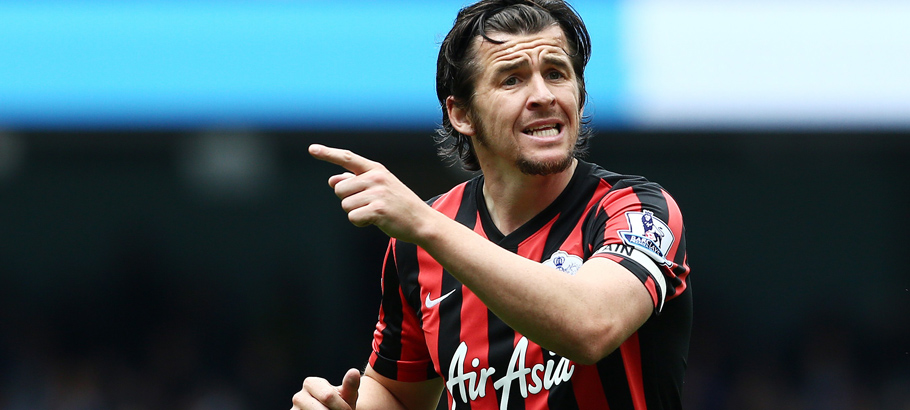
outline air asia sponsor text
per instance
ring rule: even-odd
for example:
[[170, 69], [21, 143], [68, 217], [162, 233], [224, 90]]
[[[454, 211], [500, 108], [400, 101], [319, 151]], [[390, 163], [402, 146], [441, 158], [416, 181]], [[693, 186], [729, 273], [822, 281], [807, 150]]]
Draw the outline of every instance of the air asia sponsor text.
[[459, 397], [464, 404], [470, 400], [485, 397], [491, 382], [494, 389], [502, 391], [501, 409], [507, 409], [510, 392], [513, 385], [517, 384], [523, 398], [527, 398], [529, 394], [537, 394], [554, 386], [570, 380], [575, 370], [575, 365], [565, 358], [557, 357], [553, 352], [549, 353], [550, 357], [543, 363], [536, 363], [528, 367], [526, 360], [528, 341], [526, 337], [521, 337], [513, 351], [507, 368], [504, 375], [495, 381], [490, 377], [496, 373], [496, 368], [490, 367], [477, 369], [480, 361], [477, 357], [470, 362], [474, 371], [465, 372], [465, 364], [468, 354], [468, 345], [463, 341], [456, 350], [448, 370], [447, 388], [457, 404]]

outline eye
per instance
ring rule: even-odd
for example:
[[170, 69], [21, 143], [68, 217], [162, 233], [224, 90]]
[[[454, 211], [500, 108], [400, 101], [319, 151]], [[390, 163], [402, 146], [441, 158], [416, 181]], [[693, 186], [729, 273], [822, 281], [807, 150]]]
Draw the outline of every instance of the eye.
[[561, 72], [557, 71], [554, 70], [547, 73], [547, 78], [551, 80], [559, 80], [565, 78], [565, 77]]
[[514, 76], [512, 76], [507, 78], [503, 81], [503, 85], [508, 86], [513, 86], [518, 84], [518, 78]]

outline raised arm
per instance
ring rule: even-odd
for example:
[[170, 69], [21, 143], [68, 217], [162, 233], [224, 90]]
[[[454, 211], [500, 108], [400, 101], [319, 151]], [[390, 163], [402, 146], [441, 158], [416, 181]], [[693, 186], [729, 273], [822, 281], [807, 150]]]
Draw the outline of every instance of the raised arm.
[[423, 248], [472, 291], [496, 314], [514, 329], [542, 346], [580, 363], [594, 363], [613, 351], [648, 319], [654, 308], [650, 294], [635, 276], [615, 262], [599, 258], [588, 260], [575, 276], [553, 275], [552, 269], [503, 249], [428, 206], [383, 166], [349, 151], [315, 145], [309, 148], [314, 157], [344, 167], [348, 172], [330, 177], [329, 182], [352, 223], [358, 226], [374, 224], [390, 236], [415, 244]]

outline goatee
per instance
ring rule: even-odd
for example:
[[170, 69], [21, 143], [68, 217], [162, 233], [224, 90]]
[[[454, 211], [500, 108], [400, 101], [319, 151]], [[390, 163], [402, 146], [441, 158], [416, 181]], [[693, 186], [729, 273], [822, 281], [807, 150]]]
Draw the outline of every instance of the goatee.
[[569, 168], [573, 162], [575, 155], [573, 150], [560, 160], [546, 162], [532, 161], [525, 158], [520, 158], [516, 161], [516, 165], [523, 174], [543, 176], [555, 174], [562, 172]]

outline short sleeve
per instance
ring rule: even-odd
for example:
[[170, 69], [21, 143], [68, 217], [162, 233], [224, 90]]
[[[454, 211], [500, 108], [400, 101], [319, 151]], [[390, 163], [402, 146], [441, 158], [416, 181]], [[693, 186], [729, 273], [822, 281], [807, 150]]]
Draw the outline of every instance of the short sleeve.
[[420, 322], [414, 309], [408, 303], [400, 281], [395, 249], [396, 240], [392, 239], [389, 245], [384, 262], [382, 280], [382, 300], [372, 344], [372, 353], [369, 360], [371, 367], [380, 374], [391, 379], [409, 382], [424, 381], [438, 376], [433, 367]]
[[686, 261], [685, 232], [681, 213], [675, 200], [657, 184], [646, 182], [627, 186], [617, 186], [603, 197], [597, 206], [592, 222], [594, 235], [589, 246], [592, 258], [607, 258], [616, 262], [638, 277], [651, 295], [656, 313], [660, 313], [665, 301], [673, 298], [685, 291], [689, 268]]

